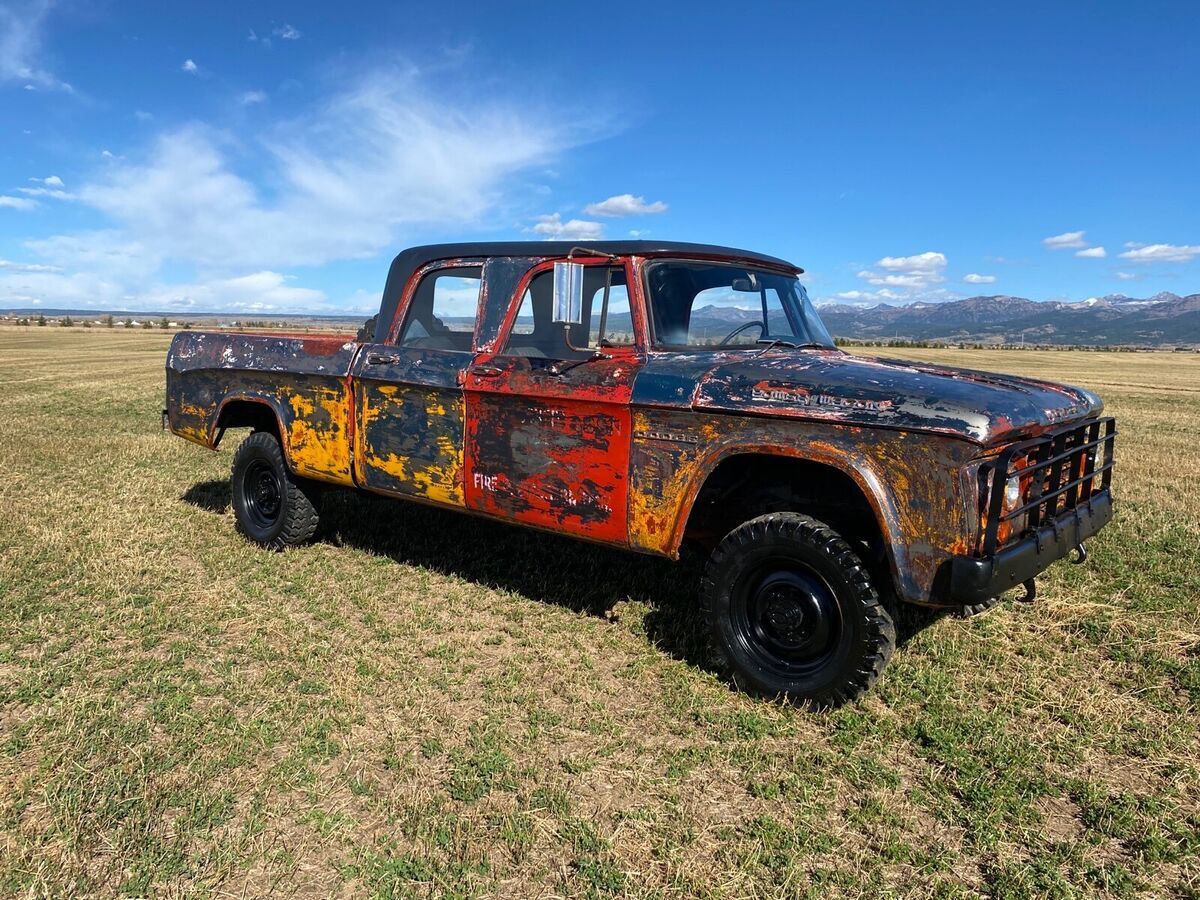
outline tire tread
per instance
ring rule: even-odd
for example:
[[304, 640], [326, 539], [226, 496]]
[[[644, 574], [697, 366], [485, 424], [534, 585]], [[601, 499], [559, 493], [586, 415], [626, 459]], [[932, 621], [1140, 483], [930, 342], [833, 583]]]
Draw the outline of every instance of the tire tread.
[[[291, 473], [286, 463], [278, 438], [270, 431], [255, 431], [243, 441], [235, 454], [231, 468], [231, 478], [235, 479], [238, 468], [245, 456], [259, 451], [270, 457], [283, 474], [284, 502], [284, 525], [275, 537], [262, 544], [269, 549], [279, 551], [291, 546], [297, 546], [310, 540], [315, 533], [319, 524], [319, 515], [313, 491]], [[238, 528], [245, 535], [245, 531], [239, 520]]]
[[[843, 572], [851, 586], [867, 627], [869, 648], [859, 661], [851, 676], [819, 696], [802, 698], [802, 702], [816, 708], [838, 706], [857, 699], [872, 688], [888, 664], [896, 643], [895, 624], [873, 584], [865, 565], [847, 542], [828, 525], [810, 516], [792, 512], [774, 512], [751, 519], [729, 532], [710, 556], [701, 580], [700, 603], [702, 613], [711, 624], [721, 570], [734, 556], [772, 535], [812, 546]], [[732, 674], [739, 688], [760, 695], [766, 694], [740, 675], [728, 655], [715, 639], [713, 645], [715, 661]]]

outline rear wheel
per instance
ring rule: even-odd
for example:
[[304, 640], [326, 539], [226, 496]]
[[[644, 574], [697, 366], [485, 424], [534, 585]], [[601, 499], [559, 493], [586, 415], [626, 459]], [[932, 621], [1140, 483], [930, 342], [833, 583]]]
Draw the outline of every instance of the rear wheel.
[[846, 541], [821, 521], [796, 513], [771, 513], [746, 522], [727, 534], [711, 556], [702, 585], [701, 600], [707, 614], [715, 647], [739, 687], [760, 695], [781, 696], [816, 707], [836, 706], [856, 698], [870, 688], [886, 666], [895, 644], [895, 628], [862, 562]]
[[231, 491], [234, 510], [239, 529], [250, 539], [268, 548], [278, 550], [306, 542], [315, 533], [319, 518], [316, 506], [316, 488], [293, 476], [286, 464], [278, 439], [272, 433], [259, 431], [252, 434], [241, 444], [234, 457], [231, 475]]

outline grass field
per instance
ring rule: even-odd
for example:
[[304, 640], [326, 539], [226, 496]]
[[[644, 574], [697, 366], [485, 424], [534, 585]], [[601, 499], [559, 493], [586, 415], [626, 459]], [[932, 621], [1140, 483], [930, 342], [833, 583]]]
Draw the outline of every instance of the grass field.
[[860, 704], [823, 715], [740, 696], [712, 672], [695, 615], [696, 570], [396, 502], [331, 495], [319, 542], [282, 555], [259, 551], [235, 533], [226, 483], [232, 445], [215, 455], [159, 431], [166, 334], [9, 327], [0, 336], [0, 895], [308, 896], [953, 897], [1200, 897], [1200, 356], [1176, 354], [910, 351], [916, 357], [1072, 381], [1100, 391], [1119, 420], [1118, 520], [1093, 542], [1088, 566], [1058, 565], [1040, 581], [1042, 600], [1031, 606], [1006, 605], [972, 620], [905, 615], [899, 649], [878, 688]]

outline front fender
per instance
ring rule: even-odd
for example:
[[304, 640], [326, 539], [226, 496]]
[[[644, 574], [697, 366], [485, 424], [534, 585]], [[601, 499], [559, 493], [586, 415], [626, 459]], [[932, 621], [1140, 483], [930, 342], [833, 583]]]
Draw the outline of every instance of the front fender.
[[738, 455], [755, 454], [810, 461], [836, 469], [850, 478], [859, 488], [873, 512], [884, 541], [896, 590], [906, 601], [929, 602], [937, 567], [956, 552], [963, 552], [970, 533], [961, 488], [960, 471], [975, 449], [967, 442], [934, 435], [747, 417], [716, 416], [700, 412], [645, 409], [635, 411], [630, 480], [630, 543], [638, 550], [677, 558], [691, 512], [705, 481], [722, 462]]

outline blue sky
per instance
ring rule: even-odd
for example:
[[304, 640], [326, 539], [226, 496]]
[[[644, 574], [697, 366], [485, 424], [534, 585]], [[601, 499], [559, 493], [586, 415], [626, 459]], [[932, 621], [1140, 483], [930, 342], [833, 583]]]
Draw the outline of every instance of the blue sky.
[[781, 255], [804, 266], [815, 299], [874, 304], [1002, 293], [1042, 299], [1200, 291], [1200, 8], [1192, 3], [809, 3], [676, 4], [389, 4], [0, 2], [0, 305], [171, 310], [359, 312], [375, 307], [389, 260], [402, 246], [433, 241], [641, 236], [732, 244]]

